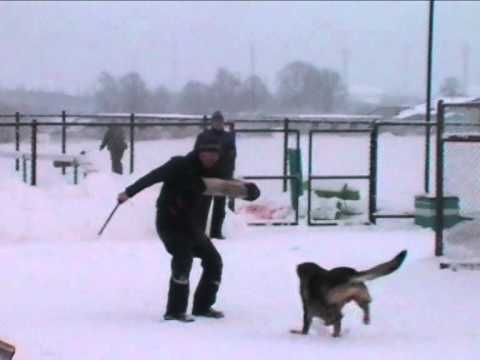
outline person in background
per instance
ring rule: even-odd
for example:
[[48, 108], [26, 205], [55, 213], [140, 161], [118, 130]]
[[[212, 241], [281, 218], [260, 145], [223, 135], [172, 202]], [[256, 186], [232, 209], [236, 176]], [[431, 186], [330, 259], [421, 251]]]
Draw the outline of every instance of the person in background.
[[[206, 143], [213, 141], [220, 143], [220, 156], [218, 168], [218, 177], [222, 179], [228, 180], [232, 179], [235, 168], [235, 162], [237, 154], [235, 136], [233, 132], [227, 132], [225, 129], [225, 122], [223, 114], [219, 111], [215, 111], [211, 117], [211, 127], [200, 133], [197, 137], [194, 146], [194, 150]], [[213, 202], [212, 217], [210, 229], [210, 237], [217, 239], [225, 239], [222, 229], [226, 214], [225, 208], [226, 204], [226, 196], [215, 196]], [[211, 202], [211, 198], [204, 198], [204, 206], [207, 214], [204, 220], [204, 229], [206, 227], [208, 212]]]
[[106, 147], [109, 150], [111, 157], [112, 172], [119, 174], [123, 174], [123, 166], [121, 161], [124, 153], [128, 146], [125, 140], [125, 134], [123, 130], [120, 126], [109, 126], [104, 136], [101, 144], [99, 149], [102, 150]]

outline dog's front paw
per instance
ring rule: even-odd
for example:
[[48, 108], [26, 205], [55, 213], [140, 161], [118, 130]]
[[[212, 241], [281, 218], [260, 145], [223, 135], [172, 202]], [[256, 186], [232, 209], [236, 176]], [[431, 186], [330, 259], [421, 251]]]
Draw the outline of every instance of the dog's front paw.
[[295, 334], [301, 335], [305, 335], [308, 333], [305, 333], [301, 330], [292, 329], [291, 328], [290, 333]]

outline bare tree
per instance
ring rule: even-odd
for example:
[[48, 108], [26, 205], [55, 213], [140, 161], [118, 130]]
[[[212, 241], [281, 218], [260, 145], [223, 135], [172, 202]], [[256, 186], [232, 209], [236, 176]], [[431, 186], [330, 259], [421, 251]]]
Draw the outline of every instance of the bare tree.
[[277, 100], [282, 107], [292, 110], [297, 111], [301, 110], [306, 111], [319, 111], [332, 112], [343, 102], [346, 95], [345, 89], [341, 82], [340, 74], [332, 70], [326, 69], [319, 70], [313, 65], [309, 63], [299, 61], [295, 61], [288, 64], [278, 72], [278, 80], [279, 84], [278, 91]]
[[272, 100], [272, 96], [268, 88], [259, 76], [254, 75], [249, 77], [242, 83], [238, 99], [238, 104], [241, 109], [254, 111], [263, 108], [267, 104], [269, 104]]
[[175, 102], [174, 96], [166, 87], [160, 86], [155, 89], [151, 95], [149, 108], [154, 112], [159, 113], [166, 113], [174, 110]]
[[210, 87], [211, 93], [211, 100], [214, 107], [219, 108], [227, 112], [234, 112], [240, 110], [239, 102], [238, 100], [240, 95], [242, 82], [238, 77], [228, 70], [224, 68], [218, 68], [214, 81]]
[[319, 88], [318, 88], [320, 95], [318, 100], [319, 102], [319, 109], [328, 113], [330, 113], [336, 110], [340, 107], [344, 105], [347, 95], [346, 87], [342, 84], [340, 75], [335, 71], [328, 69], [322, 69], [319, 73], [318, 84]]
[[97, 111], [110, 112], [116, 112], [120, 110], [119, 86], [117, 80], [109, 73], [104, 71], [100, 75], [98, 79], [98, 87], [95, 93], [95, 106]]
[[126, 112], [131, 112], [135, 113], [147, 111], [148, 107], [148, 100], [150, 96], [150, 93], [144, 81], [140, 75], [136, 72], [130, 72], [120, 78], [119, 83], [120, 90], [121, 108], [120, 110]]
[[211, 110], [210, 91], [209, 86], [200, 82], [196, 81], [189, 81], [182, 89], [179, 95], [178, 106], [179, 111], [192, 114], [203, 114]]
[[462, 87], [460, 81], [455, 77], [448, 77], [446, 78], [445, 78], [441, 86], [440, 90], [440, 94], [444, 96], [453, 97], [461, 96], [463, 95], [462, 91]]

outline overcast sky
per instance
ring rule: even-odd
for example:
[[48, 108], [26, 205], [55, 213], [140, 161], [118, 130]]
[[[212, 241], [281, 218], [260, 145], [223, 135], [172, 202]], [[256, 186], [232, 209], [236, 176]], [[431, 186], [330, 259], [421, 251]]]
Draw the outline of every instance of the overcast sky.
[[[1, 1], [0, 6], [0, 86], [10, 88], [20, 86], [28, 88], [65, 91], [75, 93], [94, 90], [99, 73], [105, 70], [118, 77], [130, 71], [138, 71], [151, 88], [162, 85], [179, 90], [189, 79], [211, 82], [218, 67], [223, 66], [245, 78], [254, 70], [273, 88], [278, 70], [292, 60], [308, 61], [319, 67], [328, 67], [336, 70], [346, 77], [350, 86], [379, 88], [387, 91], [399, 89], [424, 94], [426, 72], [428, 1], [395, 1], [351, 2], [344, 1], [292, 2], [155, 2], [31, 2]], [[480, 84], [479, 60], [480, 56], [479, 26], [480, 2], [454, 1], [435, 1], [435, 15], [434, 90], [446, 76], [456, 76], [462, 81], [464, 77], [464, 59], [468, 59], [467, 73], [470, 85]], [[469, 57], [462, 56], [462, 50], [469, 47]], [[341, 56], [345, 49], [350, 56]]]

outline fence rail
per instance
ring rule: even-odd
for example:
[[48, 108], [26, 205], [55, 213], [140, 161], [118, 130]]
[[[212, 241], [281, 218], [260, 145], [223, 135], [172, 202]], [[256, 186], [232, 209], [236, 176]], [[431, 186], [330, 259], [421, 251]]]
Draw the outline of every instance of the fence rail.
[[[361, 125], [366, 127], [361, 129], [310, 129], [309, 152], [309, 192], [311, 185], [311, 180], [336, 178], [364, 180], [369, 181], [369, 221], [374, 224], [377, 218], [398, 218], [413, 217], [413, 214], [400, 213], [396, 214], [391, 212], [387, 214], [377, 213], [377, 173], [378, 133], [386, 127], [398, 127], [434, 129], [437, 136], [443, 136], [444, 126], [449, 125], [468, 128], [479, 127], [480, 123], [449, 121], [445, 119], [444, 108], [466, 109], [479, 108], [479, 104], [463, 103], [465, 104], [444, 104], [438, 107], [437, 117], [442, 117], [442, 122], [402, 121], [386, 121], [374, 116], [368, 116], [362, 117], [352, 116], [352, 120], [330, 116], [308, 117], [271, 117], [260, 119], [246, 119], [238, 118], [227, 120], [227, 126], [236, 133], [278, 133], [283, 134], [283, 172], [278, 179], [283, 181], [283, 191], [287, 191], [288, 179], [288, 151], [291, 135], [295, 135], [295, 146], [298, 151], [300, 147], [300, 130], [296, 127], [304, 124], [329, 125]], [[128, 127], [128, 140], [130, 144], [130, 174], [135, 170], [135, 149], [136, 135], [135, 128], [158, 127], [196, 127], [205, 128], [210, 118], [203, 115], [188, 115], [182, 116], [170, 115], [122, 114], [68, 114], [64, 111], [59, 114], [0, 114], [0, 128], [13, 128], [15, 133], [14, 153], [21, 154], [20, 146], [22, 134], [21, 129], [31, 128], [29, 156], [15, 156], [15, 170], [20, 171], [21, 166], [25, 173], [27, 166], [27, 161], [30, 161], [31, 185], [37, 185], [37, 159], [41, 158], [37, 152], [38, 128], [43, 127], [61, 128], [61, 146], [60, 153], [65, 156], [68, 146], [68, 135], [67, 128], [74, 127], [90, 127], [94, 128], [112, 126]], [[369, 167], [368, 174], [339, 176], [335, 175], [319, 177], [311, 173], [311, 150], [312, 134], [318, 132], [330, 134], [365, 133], [370, 133], [370, 142]], [[425, 152], [425, 170], [424, 181], [428, 184], [430, 154]], [[470, 141], [465, 137], [455, 138], [451, 136], [444, 139], [442, 143], [450, 141]], [[261, 128], [241, 128], [241, 124], [249, 125], [254, 124]], [[57, 117], [60, 121], [51, 121]], [[65, 167], [61, 172], [65, 175]], [[479, 140], [472, 137], [471, 141]], [[437, 147], [437, 159], [439, 155]]]
[[[0, 128], [6, 128], [10, 127], [15, 129], [15, 153], [20, 154], [21, 133], [20, 128], [31, 127], [31, 154], [28, 159], [24, 157], [22, 161], [31, 160], [31, 185], [37, 185], [37, 140], [39, 127], [51, 127], [56, 128], [61, 127], [61, 154], [65, 155], [67, 151], [67, 127], [106, 127], [110, 126], [129, 127], [128, 137], [129, 141], [130, 161], [129, 166], [130, 173], [134, 173], [135, 161], [135, 128], [160, 127], [174, 128], [183, 127], [195, 127], [206, 128], [209, 118], [205, 116], [187, 116], [183, 117], [163, 116], [150, 116], [131, 114], [114, 114], [78, 115], [68, 114], [64, 111], [60, 114], [23, 114], [17, 113], [10, 115], [0, 114], [0, 118], [15, 118], [13, 122], [0, 122]], [[235, 123], [262, 123], [262, 121], [243, 119], [238, 119], [225, 122], [228, 128], [237, 134], [242, 133], [284, 133], [283, 150], [283, 173], [284, 191], [287, 191], [287, 160], [290, 134], [295, 134], [297, 151], [300, 145], [300, 134], [298, 129], [288, 129], [288, 119], [282, 119], [283, 128], [244, 128], [235, 128]], [[15, 157], [15, 170], [20, 171], [20, 157]], [[79, 121], [77, 119], [90, 119], [111, 120], [102, 122]], [[58, 117], [62, 121], [51, 121], [51, 117]], [[110, 121], [119, 118], [125, 120], [124, 122]], [[38, 119], [50, 119], [50, 121], [38, 121]], [[67, 121], [69, 118], [74, 118], [78, 121]], [[62, 167], [62, 174], [66, 173], [65, 167]], [[142, 120], [154, 120], [147, 122], [139, 122]], [[26, 118], [30, 121], [20, 121]]]

